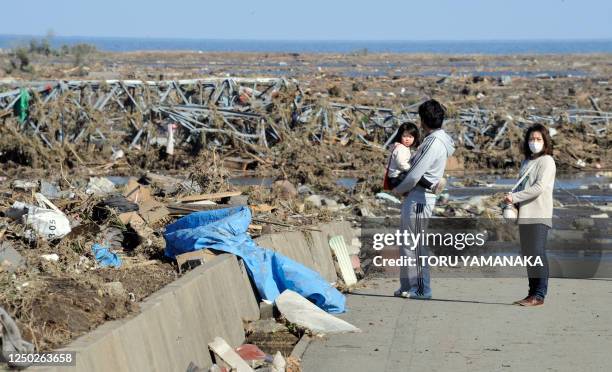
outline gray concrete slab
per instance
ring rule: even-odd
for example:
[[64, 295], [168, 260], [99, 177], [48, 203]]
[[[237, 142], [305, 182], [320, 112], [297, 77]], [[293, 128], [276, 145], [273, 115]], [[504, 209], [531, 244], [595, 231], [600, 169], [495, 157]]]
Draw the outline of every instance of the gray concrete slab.
[[429, 301], [412, 300], [392, 297], [392, 293], [399, 285], [397, 279], [381, 278], [366, 281], [364, 287], [347, 296], [348, 312], [339, 316], [363, 330], [360, 334], [335, 335], [312, 341], [304, 353], [302, 365], [304, 371], [560, 371], [610, 371], [612, 367], [612, 280], [585, 280], [551, 279], [546, 303], [543, 307], [527, 308], [511, 305], [512, 301], [525, 297], [527, 290], [527, 280], [520, 278], [437, 278], [431, 279], [435, 298]]

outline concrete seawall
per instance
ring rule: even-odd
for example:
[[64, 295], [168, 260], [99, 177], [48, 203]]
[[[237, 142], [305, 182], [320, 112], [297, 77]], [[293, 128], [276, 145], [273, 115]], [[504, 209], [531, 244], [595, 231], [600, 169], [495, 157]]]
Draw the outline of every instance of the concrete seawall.
[[344, 236], [346, 243], [350, 244], [351, 240], [355, 234], [349, 222], [334, 222], [336, 223], [321, 225], [315, 228], [321, 231], [288, 232], [266, 235], [254, 240], [262, 247], [272, 249], [279, 252], [296, 261], [318, 272], [329, 282], [336, 282], [337, 276], [331, 252], [328, 243], [330, 237], [336, 235], [340, 235]]
[[[146, 371], [185, 371], [191, 361], [202, 368], [208, 368], [212, 363], [207, 344], [217, 336], [224, 338], [231, 346], [236, 347], [244, 341], [243, 321], [259, 319], [259, 308], [245, 269], [234, 255], [224, 254], [212, 261], [196, 268], [152, 295], [141, 304], [141, 312], [129, 318], [105, 323], [93, 331], [81, 337], [61, 350], [76, 351], [76, 367], [40, 367], [27, 369], [39, 371], [103, 372]], [[301, 263], [321, 273], [326, 280], [332, 282], [337, 279], [332, 257], [328, 244], [329, 237], [342, 234], [348, 242], [354, 236], [349, 222], [339, 222], [317, 227], [321, 231], [292, 232], [272, 234], [255, 239], [260, 246], [276, 250]]]

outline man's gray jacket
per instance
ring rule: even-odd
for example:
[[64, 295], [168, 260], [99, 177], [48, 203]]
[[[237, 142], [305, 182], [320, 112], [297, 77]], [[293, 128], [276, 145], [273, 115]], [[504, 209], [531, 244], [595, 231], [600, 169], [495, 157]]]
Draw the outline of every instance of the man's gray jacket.
[[397, 186], [394, 191], [400, 194], [406, 194], [412, 190], [423, 176], [434, 185], [438, 183], [444, 174], [447, 160], [455, 151], [454, 140], [442, 129], [437, 129], [428, 134], [411, 160], [411, 166], [406, 176], [400, 185]]

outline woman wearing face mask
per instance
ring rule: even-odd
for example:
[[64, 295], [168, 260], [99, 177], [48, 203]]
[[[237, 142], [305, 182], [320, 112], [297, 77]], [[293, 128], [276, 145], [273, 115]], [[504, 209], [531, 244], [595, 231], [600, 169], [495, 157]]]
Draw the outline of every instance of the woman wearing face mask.
[[518, 205], [518, 217], [521, 252], [523, 256], [541, 257], [542, 266], [528, 266], [529, 288], [528, 296], [514, 303], [523, 306], [542, 306], [547, 292], [549, 274], [547, 257], [545, 248], [548, 232], [552, 226], [553, 202], [553, 192], [556, 170], [556, 166], [553, 158], [552, 142], [546, 127], [540, 124], [535, 124], [527, 129], [524, 140], [523, 151], [525, 158], [521, 166], [519, 178], [528, 172], [528, 174], [514, 193], [506, 194], [504, 202]]

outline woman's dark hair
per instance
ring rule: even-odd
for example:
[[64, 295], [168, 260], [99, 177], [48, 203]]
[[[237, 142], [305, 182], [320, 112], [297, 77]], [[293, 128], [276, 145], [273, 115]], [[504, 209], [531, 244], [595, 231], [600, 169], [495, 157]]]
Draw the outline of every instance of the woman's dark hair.
[[537, 131], [541, 133], [544, 142], [543, 149], [536, 157], [546, 154], [547, 155], [553, 155], [553, 145], [548, 129], [544, 125], [536, 123], [531, 126], [526, 130], [524, 138], [523, 147], [523, 152], [526, 158], [529, 158], [533, 155], [529, 147], [529, 139], [532, 133]]
[[407, 132], [414, 137], [414, 141], [411, 147], [418, 147], [420, 144], [420, 134], [418, 128], [415, 123], [409, 122], [405, 122], [400, 125], [394, 138], [393, 137], [393, 142], [401, 142], [401, 138], [404, 132]]

